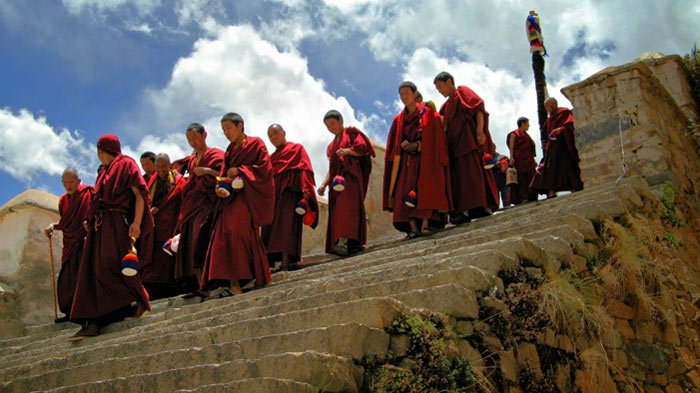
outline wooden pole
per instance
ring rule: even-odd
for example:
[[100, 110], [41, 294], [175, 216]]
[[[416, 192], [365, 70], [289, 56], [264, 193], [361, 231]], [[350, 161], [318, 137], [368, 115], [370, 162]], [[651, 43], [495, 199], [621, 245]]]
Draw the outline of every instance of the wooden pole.
[[51, 269], [51, 273], [52, 293], [53, 297], [54, 311], [55, 319], [58, 319], [58, 314], [56, 282], [54, 263], [53, 249], [52, 242], [52, 235], [48, 235], [49, 243], [49, 253]]

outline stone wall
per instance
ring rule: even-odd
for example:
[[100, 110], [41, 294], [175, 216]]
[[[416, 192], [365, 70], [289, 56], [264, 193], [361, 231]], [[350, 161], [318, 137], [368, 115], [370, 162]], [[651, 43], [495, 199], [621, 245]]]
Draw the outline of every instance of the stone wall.
[[[49, 322], [53, 319], [53, 304], [48, 242], [43, 230], [48, 224], [58, 220], [58, 197], [38, 190], [29, 190], [17, 196], [0, 208], [0, 236], [3, 240], [0, 244], [0, 305], [0, 337], [8, 337], [20, 332], [26, 326]], [[56, 276], [60, 269], [61, 233], [54, 236], [54, 264]]]
[[[586, 185], [595, 185], [614, 180], [622, 174], [622, 146], [624, 151], [627, 176], [641, 175], [653, 187], [669, 180], [680, 186], [690, 169], [687, 158], [694, 156], [694, 143], [688, 135], [689, 114], [695, 111], [693, 101], [683, 68], [681, 57], [669, 56], [664, 58], [647, 62], [638, 61], [622, 66], [608, 68], [576, 84], [564, 88], [562, 92], [572, 102], [576, 125], [577, 145], [581, 154], [581, 163], [583, 179]], [[693, 176], [693, 184], [698, 176]]]

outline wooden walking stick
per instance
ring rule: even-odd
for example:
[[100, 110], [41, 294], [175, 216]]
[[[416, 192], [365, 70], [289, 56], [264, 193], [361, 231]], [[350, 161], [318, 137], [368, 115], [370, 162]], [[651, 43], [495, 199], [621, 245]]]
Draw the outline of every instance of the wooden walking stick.
[[51, 268], [51, 273], [52, 293], [53, 297], [54, 311], [55, 319], [58, 319], [57, 312], [57, 301], [56, 282], [54, 263], [53, 251], [52, 242], [52, 235], [50, 234], [48, 235], [49, 243], [49, 252]]

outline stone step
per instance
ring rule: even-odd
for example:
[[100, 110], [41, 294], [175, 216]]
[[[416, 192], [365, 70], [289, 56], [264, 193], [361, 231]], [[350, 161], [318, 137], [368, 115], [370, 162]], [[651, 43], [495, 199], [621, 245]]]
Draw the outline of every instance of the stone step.
[[[635, 200], [637, 205], [641, 203], [637, 194], [641, 191], [648, 191], [648, 186], [641, 178], [631, 178], [622, 180], [618, 188], [608, 184], [589, 188], [582, 192], [568, 195], [555, 199], [517, 206], [493, 216], [482, 219], [469, 225], [490, 226], [497, 223], [493, 219], [497, 217], [504, 220], [513, 221], [516, 217], [521, 215], [532, 216], [544, 209], [548, 214], [560, 204], [570, 206], [580, 199], [593, 199], [594, 194], [624, 195], [627, 200]], [[53, 332], [65, 329], [73, 329], [72, 324], [49, 324], [27, 328], [27, 336], [34, 335], [40, 331]], [[179, 307], [189, 303], [182, 299], [166, 299], [162, 301], [153, 302], [154, 313], [173, 306]], [[29, 337], [22, 341], [0, 340], [0, 347], [12, 346], [31, 341]], [[308, 258], [315, 259], [317, 263], [336, 258], [329, 255], [326, 259], [317, 255]], [[378, 247], [393, 247], [400, 243], [388, 241]], [[439, 238], [443, 234], [438, 232], [430, 238]], [[596, 211], [596, 209], [583, 209], [590, 211]], [[464, 228], [451, 228], [455, 230]]]
[[311, 385], [291, 380], [268, 378], [250, 378], [226, 384], [214, 384], [186, 390], [179, 390], [174, 393], [239, 393], [241, 392], [250, 393], [320, 393], [320, 389]]
[[217, 383], [224, 384], [254, 378], [272, 378], [293, 380], [317, 387], [324, 392], [357, 392], [362, 385], [363, 379], [363, 370], [349, 359], [334, 355], [307, 351], [299, 353], [288, 353], [271, 355], [255, 359], [244, 359], [221, 363], [188, 367], [153, 373], [136, 374], [125, 377], [98, 381], [52, 389], [46, 392], [82, 392], [87, 393], [110, 392], [126, 392], [135, 393], [168, 392], [186, 389], [192, 389]]
[[[267, 306], [289, 299], [299, 299], [306, 292], [305, 296], [315, 293], [324, 293], [327, 288], [319, 287], [315, 288], [315, 281], [308, 281], [304, 290], [293, 293], [278, 293], [279, 289], [268, 292], [266, 296], [246, 297], [255, 293], [246, 294], [229, 299], [208, 302], [201, 305], [203, 309], [167, 310], [160, 320], [154, 321], [155, 315], [139, 320], [130, 320], [110, 326], [105, 332], [114, 332], [127, 326], [133, 327], [126, 331], [119, 331], [120, 335], [126, 335], [137, 334], [141, 331], [150, 334], [168, 332], [181, 328], [181, 323], [191, 323], [198, 328], [215, 325], [239, 316], [233, 314], [238, 310]], [[454, 258], [435, 262], [433, 256], [428, 256], [416, 261], [421, 267], [414, 267], [412, 263], [402, 260], [402, 266], [393, 268], [383, 276], [373, 276], [369, 270], [366, 278], [353, 281], [348, 281], [344, 284], [340, 281], [338, 285], [353, 286], [359, 283], [376, 282], [389, 280], [393, 277], [405, 277], [418, 274], [428, 274], [444, 268], [451, 268], [458, 264], [480, 266], [487, 270], [497, 268], [491, 274], [495, 274], [501, 265], [497, 261], [512, 263], [496, 252], [486, 252], [482, 255], [475, 255], [469, 259], [469, 249]], [[73, 331], [57, 336], [50, 339], [27, 345], [17, 350], [15, 354], [5, 356], [2, 367], [6, 367], [25, 355], [31, 356], [38, 355], [43, 351], [55, 350], [50, 346], [55, 345], [63, 351], [74, 347], [77, 351], [82, 343], [77, 346], [70, 346], [64, 341]], [[98, 342], [108, 339], [115, 339], [113, 335], [106, 334], [89, 341]], [[473, 253], [477, 254], [487, 247], [482, 245], [479, 249], [475, 249]], [[302, 302], [301, 304], [309, 304], [313, 306], [314, 302]], [[127, 337], [122, 337], [117, 340], [127, 341]], [[365, 274], [360, 271], [356, 271], [352, 274]], [[519, 243], [523, 248], [527, 249], [527, 245]], [[159, 327], [166, 329], [162, 332]], [[263, 293], [263, 290], [254, 292]]]
[[377, 356], [386, 354], [389, 347], [389, 335], [382, 330], [352, 323], [268, 336], [258, 337], [232, 342], [220, 343], [199, 347], [192, 347], [149, 354], [118, 357], [86, 359], [78, 354], [61, 359], [50, 359], [29, 365], [22, 366], [27, 373], [24, 378], [16, 379], [2, 387], [2, 391], [13, 392], [22, 392], [53, 389], [63, 386], [75, 385], [96, 380], [103, 380], [124, 377], [134, 374], [133, 366], [138, 365], [138, 374], [151, 374], [168, 370], [199, 365], [215, 364], [244, 359], [252, 359], [264, 356], [283, 353], [311, 351], [336, 355], [357, 361], [366, 356]]
[[[473, 266], [456, 266], [451, 269], [439, 271], [435, 273], [407, 272], [419, 275], [402, 277], [391, 281], [381, 281], [370, 285], [358, 280], [361, 285], [343, 289], [343, 282], [330, 282], [322, 288], [316, 288], [317, 295], [300, 298], [289, 296], [285, 302], [281, 296], [279, 304], [274, 300], [267, 304], [255, 307], [244, 307], [238, 311], [231, 311], [226, 314], [235, 314], [236, 320], [250, 320], [261, 317], [305, 309], [311, 306], [320, 306], [347, 302], [369, 297], [390, 296], [411, 307], [439, 310], [460, 318], [476, 318], [478, 314], [478, 306], [474, 291], [482, 291], [492, 285], [483, 271]], [[490, 268], [497, 269], [505, 265], [511, 266], [515, 264], [514, 260], [492, 252], [484, 252], [480, 257], [484, 264], [488, 263]], [[24, 372], [38, 372], [41, 366], [24, 362], [22, 366], [4, 369], [0, 374], [0, 380], [12, 379]], [[66, 363], [81, 364], [102, 359], [109, 355], [111, 347], [104, 351], [97, 351], [92, 358], [81, 357], [77, 362], [67, 362], [70, 357], [66, 358]], [[155, 330], [147, 330], [144, 334], [157, 334]], [[54, 363], [49, 369], [57, 369]]]
[[[484, 254], [470, 258], [467, 251], [457, 253], [456, 257], [435, 262], [435, 255], [425, 257], [419, 269], [409, 265], [402, 265], [392, 269], [387, 273], [402, 277], [413, 274], [427, 274], [448, 267], [452, 267], [460, 264], [481, 266], [490, 275], [494, 275], [500, 268], [501, 264], [493, 262], [503, 258], [495, 252], [482, 251], [488, 245], [479, 245], [470, 249], [474, 252], [484, 252]], [[179, 323], [185, 321], [195, 323], [198, 328], [219, 324], [238, 316], [231, 316], [235, 309], [268, 306], [275, 303], [264, 298], [262, 303], [256, 303], [245, 299], [243, 295], [226, 301], [241, 299], [240, 304], [226, 304], [221, 311], [229, 315], [224, 317], [206, 318], [207, 310], [181, 316], [158, 322], [158, 324], [167, 326], [166, 330], [162, 331], [156, 330], [151, 326], [135, 326], [147, 334], [165, 334], [182, 328]], [[44, 352], [52, 351], [62, 353], [80, 350], [82, 343], [74, 347], [64, 341], [70, 331], [66, 336], [54, 338], [50, 341], [40, 342], [31, 347], [39, 349], [28, 349], [13, 356], [6, 357], [3, 363], [3, 368], [9, 367], [23, 361], [27, 361], [33, 357], [41, 357]], [[492, 247], [511, 253], [515, 257], [521, 257], [527, 259], [536, 259], [541, 258], [542, 250], [534, 247], [529, 241], [519, 240], [505, 240], [495, 243]], [[119, 332], [121, 336], [106, 335], [90, 340], [94, 344], [107, 340], [113, 342], [128, 341], [133, 334], [138, 335], [138, 331]], [[320, 287], [314, 282], [309, 282], [306, 287], [297, 293], [302, 294], [306, 291], [319, 290], [323, 292], [337, 284], [331, 282], [328, 287]], [[352, 274], [363, 274], [369, 277], [353, 280], [359, 282], [369, 279], [377, 279], [381, 280], [381, 276], [371, 275], [372, 271], [365, 272], [361, 270]], [[284, 293], [276, 299], [283, 299], [286, 295], [293, 299], [298, 298], [295, 293]], [[131, 324], [143, 322], [143, 320], [133, 320], [125, 322]], [[343, 285], [342, 279], [337, 285]], [[114, 329], [119, 329], [116, 323]], [[214, 301], [210, 303], [216, 303], [221, 301]], [[258, 298], [252, 300], [262, 300]]]

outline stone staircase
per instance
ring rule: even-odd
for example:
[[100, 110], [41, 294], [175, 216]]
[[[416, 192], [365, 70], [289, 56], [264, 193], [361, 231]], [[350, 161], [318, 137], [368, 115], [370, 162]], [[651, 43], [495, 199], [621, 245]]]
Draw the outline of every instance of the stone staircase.
[[176, 297], [154, 302], [152, 314], [140, 319], [131, 319], [106, 327], [101, 336], [75, 343], [65, 341], [78, 328], [71, 324], [34, 326], [28, 329], [25, 336], [0, 341], [0, 392], [48, 391], [53, 392], [234, 392], [355, 392], [367, 389], [362, 359], [383, 355], [390, 351], [391, 337], [385, 330], [398, 315], [417, 309], [429, 309], [459, 320], [477, 320], [479, 315], [479, 298], [504, 288], [497, 272], [522, 263], [547, 271], [558, 271], [561, 266], [583, 266], [590, 244], [598, 239], [594, 224], [642, 207], [644, 198], [650, 195], [647, 184], [639, 178], [629, 178], [616, 185], [606, 184], [573, 194], [512, 208], [462, 226], [441, 231], [429, 237], [408, 241], [385, 239], [373, 245], [363, 254], [343, 259], [318, 257], [315, 264], [299, 271], [277, 273], [272, 285], [231, 298], [198, 303]]

